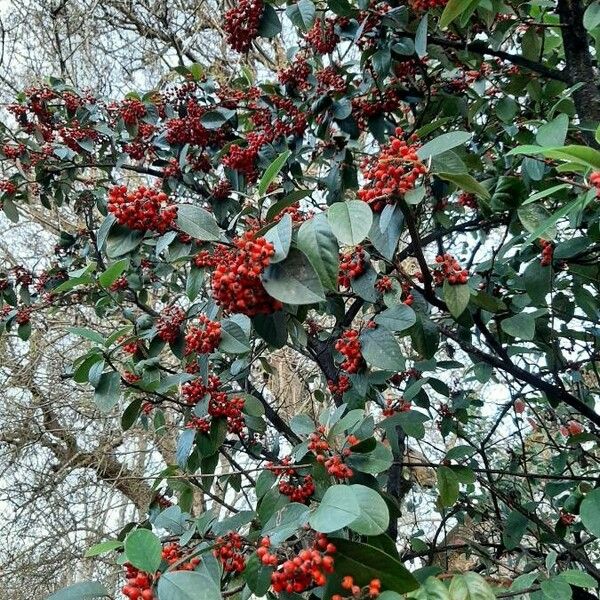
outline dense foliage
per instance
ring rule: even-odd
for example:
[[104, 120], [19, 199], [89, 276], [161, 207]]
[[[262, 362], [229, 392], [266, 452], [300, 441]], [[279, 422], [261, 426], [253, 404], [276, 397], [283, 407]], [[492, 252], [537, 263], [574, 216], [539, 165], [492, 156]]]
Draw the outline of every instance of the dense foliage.
[[[149, 512], [112, 539], [90, 549], [89, 556], [111, 553], [124, 571], [122, 594], [131, 600], [187, 600], [258, 596], [341, 598], [487, 598], [528, 594], [560, 600], [585, 596], [599, 584], [600, 490], [597, 485], [600, 384], [598, 338], [600, 152], [597, 148], [600, 99], [592, 57], [600, 34], [600, 4], [531, 2], [515, 5], [483, 0], [410, 0], [408, 4], [339, 0], [316, 6], [309, 0], [282, 6], [242, 0], [223, 17], [226, 40], [237, 52], [246, 52], [260, 39], [298, 34], [287, 64], [276, 73], [257, 75], [242, 62], [236, 80], [216, 82], [197, 63], [181, 68], [170, 86], [114, 101], [99, 98], [57, 80], [26, 90], [8, 110], [11, 116], [3, 130], [1, 200], [5, 217], [17, 221], [20, 206], [39, 203], [58, 218], [68, 208], [80, 216], [81, 228], [61, 232], [53, 257], [40, 257], [42, 269], [19, 268], [0, 274], [2, 328], [26, 341], [45, 313], [76, 304], [116, 327], [108, 337], [89, 327], [70, 328], [88, 344], [66, 377], [92, 388], [98, 411], [121, 415], [122, 430], [178, 431], [175, 459], [154, 481], [155, 496], [144, 499]], [[265, 385], [276, 352], [289, 352], [306, 372], [312, 400], [301, 414], [290, 414]], [[412, 466], [435, 469], [435, 496], [419, 506], [410, 499]], [[52, 598], [115, 597], [99, 582], [81, 582]], [[436, 554], [458, 550], [477, 559], [461, 572], [445, 567]], [[461, 525], [479, 534], [453, 541], [446, 530]], [[434, 449], [435, 461], [414, 459], [419, 444]], [[415, 527], [399, 532], [398, 519], [413, 510]]]

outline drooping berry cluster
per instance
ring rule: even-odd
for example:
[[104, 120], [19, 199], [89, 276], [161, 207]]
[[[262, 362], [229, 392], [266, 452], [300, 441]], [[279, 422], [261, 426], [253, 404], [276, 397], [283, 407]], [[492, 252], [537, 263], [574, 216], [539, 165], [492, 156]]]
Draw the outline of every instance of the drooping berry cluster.
[[577, 421], [571, 419], [567, 424], [560, 427], [560, 433], [566, 437], [578, 435], [584, 433], [585, 429], [583, 425]]
[[386, 406], [382, 409], [382, 414], [387, 417], [392, 416], [397, 413], [403, 412], [407, 412], [411, 410], [411, 403], [403, 398], [386, 398]]
[[329, 391], [334, 395], [339, 394], [341, 395], [350, 389], [352, 385], [350, 380], [347, 375], [340, 375], [337, 380], [337, 382], [333, 380], [329, 380], [327, 383]]
[[[170, 566], [181, 561], [185, 554], [179, 543], [174, 542], [164, 545], [162, 552], [162, 559]], [[200, 563], [201, 559], [197, 557], [193, 557], [188, 561], [184, 561], [177, 565], [177, 570], [193, 571]]]
[[257, 555], [263, 565], [276, 567], [278, 563], [278, 559], [277, 555], [270, 552], [269, 549], [271, 545], [270, 538], [268, 537], [263, 537], [260, 541], [259, 546], [257, 550]]
[[365, 252], [362, 246], [358, 246], [352, 251], [344, 253], [340, 253], [339, 264], [338, 282], [341, 288], [351, 288], [351, 281], [363, 274], [366, 270], [366, 257]]
[[254, 234], [249, 231], [234, 241], [235, 249], [229, 249], [222, 247], [218, 250], [218, 256], [211, 282], [213, 296], [215, 300], [228, 313], [241, 313], [251, 316], [262, 314], [270, 314], [282, 308], [282, 304], [268, 295], [259, 276], [269, 264], [274, 252], [274, 245], [262, 238], [256, 238]]
[[226, 34], [227, 43], [235, 50], [241, 53], [247, 52], [250, 48], [253, 41], [257, 36], [260, 22], [264, 9], [264, 3], [260, 0], [240, 0], [235, 7], [227, 11], [224, 16], [224, 30]]
[[[342, 578], [341, 587], [349, 592], [353, 598], [357, 599], [363, 597], [376, 598], [381, 592], [381, 581], [378, 579], [371, 579], [368, 585], [361, 587], [355, 583], [353, 577], [348, 575]], [[334, 594], [331, 600], [344, 600], [343, 596], [338, 594]]]
[[308, 450], [312, 451], [315, 455], [317, 462], [322, 463], [325, 467], [330, 475], [340, 479], [352, 477], [353, 473], [352, 469], [343, 462], [343, 459], [351, 454], [350, 446], [354, 445], [359, 441], [353, 436], [348, 436], [345, 447], [342, 449], [341, 454], [336, 453], [329, 443], [325, 434], [326, 431], [324, 426], [319, 426], [315, 432], [311, 433], [308, 439]]
[[451, 254], [446, 254], [442, 255], [438, 255], [435, 260], [436, 264], [433, 273], [433, 277], [435, 285], [442, 285], [445, 279], [451, 285], [462, 285], [467, 283], [469, 275], [467, 270], [462, 268], [456, 259]]
[[119, 105], [119, 113], [126, 125], [134, 125], [147, 114], [147, 110], [143, 102], [137, 99], [126, 99]]
[[197, 417], [192, 417], [185, 427], [189, 429], [194, 429], [199, 432], [203, 434], [209, 434], [211, 427], [211, 423], [209, 419]]
[[126, 290], [129, 286], [129, 284], [126, 275], [122, 275], [116, 279], [107, 289], [112, 292], [117, 292]]
[[335, 20], [331, 18], [323, 19], [318, 18], [306, 35], [306, 41], [309, 47], [315, 52], [322, 55], [332, 53], [339, 42], [341, 40], [335, 31]]
[[553, 256], [553, 246], [552, 242], [545, 240], [540, 240], [540, 245], [542, 249], [541, 256], [541, 266], [548, 266], [552, 264]]
[[180, 307], [173, 305], [162, 310], [156, 322], [157, 335], [164, 341], [168, 343], [174, 343], [176, 340], [180, 332], [181, 326], [185, 319], [185, 311]]
[[317, 534], [312, 547], [301, 550], [296, 557], [283, 561], [273, 573], [271, 579], [272, 587], [274, 592], [301, 593], [313, 586], [323, 586], [327, 580], [327, 575], [333, 573], [334, 567], [334, 560], [332, 556], [336, 551], [334, 544], [330, 543], [324, 534]]
[[383, 294], [392, 291], [393, 283], [390, 277], [384, 275], [377, 280], [374, 287], [378, 291]]
[[448, 0], [409, 0], [409, 4], [414, 12], [425, 12], [439, 7], [443, 7], [447, 4]]
[[316, 73], [316, 77], [318, 84], [318, 91], [322, 93], [339, 94], [344, 93], [347, 89], [347, 85], [343, 76], [336, 72], [335, 68], [331, 65], [320, 70]]
[[352, 329], [348, 329], [343, 332], [341, 337], [335, 342], [335, 349], [344, 356], [344, 360], [339, 367], [348, 373], [356, 373], [361, 369], [364, 364], [364, 360], [361, 351], [361, 343], [359, 339], [359, 331]]
[[215, 186], [212, 191], [212, 197], [216, 200], [224, 200], [229, 197], [229, 195], [232, 189], [231, 183], [228, 180], [224, 179], [218, 182]]
[[200, 314], [198, 318], [199, 325], [194, 325], [188, 328], [185, 338], [185, 353], [188, 354], [194, 352], [201, 354], [210, 354], [217, 348], [221, 340], [221, 326], [220, 322], [211, 320], [205, 315]]
[[30, 323], [31, 319], [32, 307], [23, 307], [17, 311], [15, 318], [15, 322], [19, 325], [25, 325]]
[[123, 336], [118, 340], [121, 344], [121, 349], [125, 352], [132, 355], [136, 354], [142, 346], [142, 341], [134, 337], [128, 336]]
[[311, 68], [304, 56], [300, 54], [285, 68], [279, 70], [277, 74], [279, 82], [283, 85], [288, 85], [300, 90], [305, 89], [309, 85], [307, 80], [311, 72]]
[[[228, 394], [221, 389], [222, 385], [221, 381], [217, 376], [211, 375], [208, 381], [208, 385], [204, 385], [201, 379], [197, 379], [187, 382], [182, 385], [182, 394], [186, 402], [191, 405], [195, 405], [209, 395], [208, 411], [208, 415], [213, 418], [226, 418], [228, 431], [238, 435], [242, 435], [245, 424], [242, 412], [244, 405], [244, 399], [239, 397], [228, 397]], [[203, 425], [200, 427], [204, 428], [207, 426]]]
[[159, 190], [142, 186], [131, 192], [127, 190], [126, 186], [117, 186], [109, 190], [108, 209], [116, 218], [120, 224], [133, 230], [165, 232], [173, 228], [177, 213], [177, 206], [169, 203], [167, 194]]
[[298, 475], [297, 470], [291, 465], [291, 457], [286, 457], [281, 460], [281, 465], [274, 465], [268, 462], [267, 466], [273, 473], [281, 477], [278, 488], [281, 494], [288, 496], [292, 502], [307, 503], [308, 499], [315, 493], [315, 486], [314, 481], [311, 475], [302, 476]]
[[363, 164], [363, 175], [370, 182], [358, 192], [359, 198], [370, 204], [373, 209], [378, 212], [382, 210], [386, 203], [393, 203], [396, 198], [415, 188], [417, 180], [427, 172], [427, 167], [422, 163], [417, 154], [419, 146], [416, 136], [411, 136], [407, 141], [404, 137], [404, 131], [398, 127], [395, 132], [396, 136], [391, 138], [388, 144], [383, 147], [380, 154], [375, 161], [371, 160]]
[[245, 569], [246, 561], [244, 552], [246, 544], [243, 538], [238, 534], [233, 531], [225, 535], [217, 537], [213, 553], [221, 562], [224, 570], [227, 572], [240, 573]]
[[458, 197], [458, 204], [466, 208], [477, 209], [478, 207], [476, 196], [472, 193], [462, 192]]
[[128, 563], [124, 564], [126, 579], [126, 584], [121, 591], [130, 600], [154, 600], [155, 597], [152, 588], [153, 577], [152, 575], [139, 570]]
[[0, 180], [0, 192], [2, 192], [6, 194], [6, 195], [10, 195], [14, 194], [17, 190], [17, 187], [15, 183], [7, 179], [3, 179], [5, 180]]

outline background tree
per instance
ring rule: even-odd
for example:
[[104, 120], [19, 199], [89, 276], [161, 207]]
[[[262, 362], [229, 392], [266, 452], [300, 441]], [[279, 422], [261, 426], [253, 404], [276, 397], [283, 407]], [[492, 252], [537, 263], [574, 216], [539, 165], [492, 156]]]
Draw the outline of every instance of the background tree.
[[[304, 594], [320, 597], [433, 596], [586, 596], [597, 587], [600, 493], [597, 489], [598, 377], [596, 332], [598, 273], [598, 94], [593, 59], [600, 22], [598, 3], [551, 7], [432, 2], [317, 5], [303, 0], [285, 7], [242, 1], [215, 23], [209, 5], [201, 27], [193, 7], [137, 3], [59, 4], [50, 11], [55, 40], [61, 78], [26, 90], [10, 107], [4, 142], [3, 210], [9, 221], [24, 216], [26, 233], [45, 215], [59, 242], [51, 252], [46, 237], [26, 266], [12, 264], [2, 279], [6, 390], [20, 402], [19, 417], [3, 429], [6, 460], [31, 474], [19, 491], [19, 469], [6, 474], [12, 488], [5, 501], [23, 511], [36, 503], [52, 514], [64, 482], [79, 493], [60, 516], [27, 535], [88, 530], [91, 539], [131, 518], [130, 524], [87, 553], [104, 557], [98, 568], [72, 554], [76, 584], [52, 598], [115, 596], [116, 589], [136, 600]], [[111, 26], [107, 41], [140, 39], [173, 66], [182, 80], [119, 99], [77, 89], [76, 67], [68, 69], [60, 31], [75, 31], [78, 15], [88, 28]], [[215, 73], [213, 35], [219, 34], [245, 59]], [[95, 392], [72, 406], [68, 394], [87, 383]], [[3, 559], [20, 564], [14, 532]], [[293, 374], [296, 403], [281, 382], [286, 369]], [[67, 583], [62, 569], [53, 572], [47, 589]], [[45, 574], [43, 544], [38, 545], [36, 572]], [[125, 563], [126, 582], [116, 584], [117, 564]], [[84, 490], [91, 473], [94, 496], [89, 504]], [[288, 46], [289, 62], [282, 64], [280, 45]], [[34, 346], [42, 337], [47, 350], [38, 356]], [[9, 585], [26, 576], [16, 568]]]

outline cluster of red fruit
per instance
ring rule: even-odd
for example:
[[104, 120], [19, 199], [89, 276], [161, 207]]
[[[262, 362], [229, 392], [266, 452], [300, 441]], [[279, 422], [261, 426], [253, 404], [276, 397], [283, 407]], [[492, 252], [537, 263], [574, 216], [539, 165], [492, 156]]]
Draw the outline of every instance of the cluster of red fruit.
[[185, 311], [181, 308], [175, 305], [173, 305], [162, 310], [156, 322], [157, 334], [159, 338], [168, 343], [174, 343], [179, 335], [181, 326], [185, 319]]
[[136, 354], [138, 350], [142, 347], [141, 341], [134, 337], [123, 336], [118, 340], [121, 345], [121, 349], [125, 352], [132, 355]]
[[350, 389], [352, 385], [350, 380], [347, 375], [340, 375], [337, 380], [337, 382], [333, 380], [329, 380], [327, 383], [329, 391], [334, 395], [339, 394], [341, 395]]
[[366, 257], [365, 252], [362, 246], [357, 246], [354, 250], [344, 253], [340, 253], [339, 262], [338, 284], [343, 288], [350, 288], [352, 280], [363, 274], [366, 270]]
[[467, 283], [469, 277], [468, 270], [462, 268], [456, 259], [451, 254], [437, 255], [435, 261], [436, 265], [433, 271], [433, 277], [435, 285], [442, 285], [445, 279], [448, 281], [450, 285], [462, 285]]
[[277, 75], [279, 82], [283, 85], [289, 85], [300, 90], [305, 89], [309, 85], [307, 80], [311, 72], [311, 68], [306, 59], [301, 53], [289, 64], [289, 66], [278, 71]]
[[336, 551], [334, 544], [330, 543], [325, 535], [317, 534], [312, 547], [301, 550], [293, 559], [285, 560], [273, 573], [271, 577], [271, 583], [274, 592], [298, 593], [302, 593], [312, 586], [321, 586], [326, 583], [327, 575], [333, 573], [334, 567], [334, 560], [332, 556]]
[[594, 171], [589, 177], [589, 181], [592, 186], [596, 188], [596, 197], [600, 199], [600, 171]]
[[216, 200], [224, 200], [228, 198], [232, 189], [231, 183], [228, 180], [224, 179], [218, 182], [215, 186], [212, 191], [212, 197]]
[[409, 4], [413, 11], [418, 12], [425, 12], [434, 9], [438, 7], [443, 7], [447, 4], [448, 0], [409, 0]]
[[397, 399], [391, 398], [386, 398], [386, 406], [382, 409], [382, 414], [387, 417], [392, 416], [397, 413], [402, 412], [407, 412], [411, 410], [411, 403], [407, 401], [402, 398]]
[[316, 77], [318, 84], [317, 91], [321, 93], [339, 94], [344, 93], [347, 89], [347, 85], [343, 76], [336, 72], [335, 68], [332, 66], [328, 66], [316, 72]]
[[267, 468], [277, 475], [281, 477], [278, 488], [281, 494], [289, 497], [292, 502], [307, 503], [308, 499], [315, 493], [315, 486], [314, 481], [311, 475], [307, 475], [302, 478], [298, 474], [296, 469], [291, 466], [291, 457], [286, 457], [281, 460], [281, 465], [273, 465], [273, 463], [268, 463]]
[[117, 292], [125, 290], [129, 287], [128, 281], [125, 275], [122, 275], [116, 279], [107, 289], [112, 292]]
[[[371, 598], [376, 598], [381, 592], [381, 581], [378, 579], [371, 579], [368, 585], [361, 588], [360, 586], [356, 585], [352, 576], [345, 576], [342, 580], [341, 587], [351, 593], [352, 597], [357, 598], [363, 596], [367, 596]], [[334, 594], [331, 600], [343, 600], [342, 596], [338, 594]]]
[[339, 367], [348, 373], [357, 373], [363, 365], [364, 361], [361, 351], [361, 343], [359, 339], [359, 331], [352, 329], [348, 329], [343, 332], [341, 337], [335, 342], [335, 349], [344, 356], [344, 360]]
[[208, 434], [211, 428], [211, 424], [209, 420], [205, 418], [193, 417], [188, 422], [185, 427], [189, 429], [194, 429], [200, 433], [204, 434]]
[[412, 293], [412, 287], [408, 281], [403, 281], [401, 284], [403, 303], [408, 306], [412, 305], [414, 301], [414, 297]]
[[119, 113], [121, 117], [126, 125], [134, 125], [147, 114], [146, 108], [142, 101], [135, 99], [126, 99], [119, 105]]
[[[229, 398], [226, 392], [221, 390], [221, 381], [215, 374], [208, 377], [208, 385], [204, 385], [200, 378], [187, 382], [182, 385], [182, 394], [186, 402], [191, 405], [195, 405], [209, 395], [208, 412], [209, 417], [226, 419], [228, 431], [235, 434], [242, 435], [245, 423], [242, 412], [244, 405], [244, 398], [236, 397]], [[203, 425], [200, 427], [204, 428], [207, 426]]]
[[241, 573], [245, 568], [246, 562], [244, 554], [245, 541], [237, 532], [231, 532], [225, 535], [217, 537], [213, 553], [221, 562], [225, 571], [235, 573]]
[[31, 318], [32, 309], [29, 307], [24, 307], [19, 309], [15, 317], [15, 320], [18, 325], [25, 325], [30, 322]]
[[24, 153], [26, 148], [24, 144], [20, 143], [15, 145], [7, 144], [2, 147], [2, 152], [8, 160], [9, 159], [14, 160], [20, 157]]
[[352, 114], [356, 121], [359, 128], [363, 130], [368, 129], [369, 123], [369, 119], [376, 117], [385, 113], [397, 111], [401, 103], [401, 99], [397, 91], [392, 88], [388, 88], [382, 93], [378, 92], [376, 96], [361, 98], [353, 98], [351, 102], [352, 104]]
[[[169, 565], [173, 565], [178, 562], [183, 558], [184, 554], [183, 550], [178, 542], [175, 542], [164, 545], [162, 552], [162, 559]], [[177, 565], [177, 570], [183, 570], [192, 571], [201, 563], [201, 559], [197, 557], [194, 557], [189, 560]]]
[[384, 275], [376, 281], [375, 286], [374, 286], [376, 290], [383, 294], [392, 291], [393, 283], [390, 277]]
[[336, 47], [340, 40], [335, 30], [335, 19], [328, 18], [326, 19], [316, 19], [313, 25], [306, 35], [305, 39], [311, 49], [317, 53], [322, 55], [331, 53]]
[[382, 147], [381, 152], [375, 161], [369, 160], [362, 164], [363, 173], [369, 184], [358, 191], [359, 198], [370, 204], [374, 211], [380, 212], [387, 203], [392, 203], [398, 196], [402, 196], [408, 191], [415, 188], [417, 180], [427, 172], [427, 167], [420, 160], [417, 153], [419, 147], [416, 136], [412, 136], [406, 141], [402, 128], [397, 128], [394, 135], [386, 145]]
[[458, 204], [466, 208], [477, 209], [478, 205], [477, 200], [474, 194], [468, 193], [463, 191], [458, 197]]
[[167, 194], [159, 190], [142, 186], [130, 193], [125, 186], [117, 186], [109, 190], [108, 209], [116, 218], [119, 223], [133, 230], [150, 231], [156, 231], [162, 234], [174, 227], [174, 222], [177, 216], [177, 206], [169, 203]]
[[342, 456], [334, 452], [326, 438], [324, 426], [319, 426], [315, 432], [311, 433], [308, 439], [308, 450], [312, 451], [315, 455], [317, 462], [324, 464], [329, 474], [337, 478], [342, 479], [352, 477], [353, 471], [343, 461], [343, 457], [347, 457], [351, 454], [350, 446], [355, 445], [359, 440], [354, 436], [348, 436], [346, 446], [342, 451]]
[[241, 53], [248, 52], [253, 41], [257, 37], [260, 22], [264, 9], [264, 3], [260, 0], [240, 0], [235, 7], [227, 11], [224, 16], [224, 24], [223, 28], [226, 34], [227, 43], [235, 50]]
[[261, 237], [257, 238], [252, 232], [247, 232], [234, 241], [235, 248], [231, 249], [220, 247], [217, 253], [217, 260], [212, 277], [211, 285], [214, 299], [226, 312], [235, 313], [241, 313], [251, 316], [262, 314], [269, 314], [281, 309], [283, 304], [268, 295], [259, 276], [269, 264], [274, 252], [274, 245]]
[[7, 179], [3, 179], [5, 180], [0, 180], [0, 191], [5, 193], [6, 195], [10, 195], [14, 194], [17, 190], [17, 187], [15, 183]]
[[560, 433], [566, 437], [578, 435], [584, 433], [585, 429], [582, 424], [577, 421], [571, 420], [567, 424], [560, 427]]
[[128, 563], [124, 565], [127, 583], [121, 590], [124, 595], [131, 600], [154, 600], [155, 598], [152, 588], [153, 577], [149, 574], [139, 570]]
[[552, 264], [553, 256], [553, 246], [552, 242], [545, 240], [540, 240], [540, 245], [542, 249], [541, 256], [541, 266], [548, 266]]
[[205, 315], [199, 315], [198, 318], [199, 325], [190, 326], [185, 337], [185, 353], [188, 354], [194, 352], [201, 354], [210, 354], [217, 348], [221, 340], [221, 326], [220, 322], [211, 320]]

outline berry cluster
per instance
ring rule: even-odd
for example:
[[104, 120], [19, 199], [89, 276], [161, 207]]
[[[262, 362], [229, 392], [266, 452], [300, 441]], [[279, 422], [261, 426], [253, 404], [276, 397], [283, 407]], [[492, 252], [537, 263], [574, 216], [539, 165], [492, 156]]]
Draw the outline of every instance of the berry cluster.
[[316, 73], [316, 77], [318, 84], [318, 92], [323, 93], [330, 93], [334, 94], [343, 93], [347, 90], [347, 85], [343, 77], [337, 72], [333, 66], [329, 66], [320, 70]]
[[[314, 453], [317, 461], [325, 466], [329, 474], [337, 478], [342, 479], [352, 477], [353, 471], [343, 462], [343, 458], [338, 454], [334, 453], [326, 437], [324, 426], [319, 426], [315, 432], [311, 433], [308, 439], [308, 449]], [[347, 440], [347, 446], [341, 452], [345, 458], [351, 454], [350, 446], [354, 445], [359, 441], [353, 436], [349, 436]]]
[[414, 301], [414, 297], [412, 294], [412, 289], [410, 283], [404, 280], [401, 284], [403, 303], [408, 306], [412, 305]]
[[189, 328], [185, 337], [185, 353], [188, 354], [194, 352], [201, 354], [210, 354], [217, 348], [221, 340], [221, 324], [217, 321], [212, 321], [205, 315], [198, 315], [199, 326], [194, 325]]
[[125, 275], [122, 275], [116, 279], [107, 289], [112, 292], [117, 292], [126, 290], [129, 286], [128, 281]]
[[591, 173], [589, 177], [589, 181], [592, 186], [596, 188], [596, 197], [600, 199], [600, 171], [596, 171], [592, 173]]
[[396, 136], [391, 138], [389, 143], [383, 147], [380, 154], [375, 161], [369, 161], [363, 164], [363, 173], [369, 183], [358, 192], [359, 198], [370, 204], [374, 211], [379, 212], [384, 208], [385, 204], [393, 202], [396, 197], [404, 195], [408, 191], [415, 188], [417, 180], [427, 172], [427, 167], [420, 160], [417, 154], [418, 147], [416, 136], [412, 136], [406, 141], [402, 128], [397, 128], [395, 132]]
[[476, 196], [472, 193], [462, 192], [458, 197], [458, 204], [466, 208], [477, 209], [478, 207]]
[[339, 262], [338, 284], [343, 288], [350, 288], [352, 280], [363, 274], [366, 270], [366, 256], [362, 246], [357, 246], [354, 251], [344, 253], [340, 253]]
[[584, 433], [585, 429], [582, 424], [574, 420], [570, 420], [567, 424], [560, 427], [560, 433], [566, 437], [578, 435]]
[[267, 463], [267, 468], [277, 475], [282, 476], [278, 487], [281, 494], [288, 496], [292, 502], [307, 503], [308, 499], [314, 494], [315, 488], [314, 480], [311, 475], [307, 475], [301, 478], [294, 467], [290, 466], [291, 460], [290, 456], [282, 459], [281, 464], [276, 466], [271, 463]]
[[390, 277], [384, 275], [376, 281], [375, 286], [374, 286], [377, 291], [383, 294], [392, 291], [393, 283]]
[[173, 305], [162, 310], [156, 322], [157, 334], [159, 338], [168, 343], [174, 343], [179, 335], [181, 326], [185, 319], [185, 311], [180, 307]]
[[335, 30], [335, 23], [334, 19], [329, 18], [327, 19], [316, 19], [313, 25], [306, 35], [305, 39], [311, 49], [317, 53], [322, 55], [331, 53], [336, 47], [340, 40]]
[[240, 0], [235, 7], [227, 11], [224, 16], [225, 23], [223, 27], [226, 34], [227, 43], [235, 50], [241, 53], [248, 52], [253, 41], [258, 36], [258, 30], [261, 18], [264, 11], [264, 5], [262, 0]]
[[32, 309], [29, 307], [25, 307], [18, 310], [15, 317], [15, 322], [19, 325], [25, 325], [30, 322], [31, 318]]
[[274, 592], [298, 593], [302, 593], [313, 585], [321, 586], [326, 583], [327, 575], [333, 573], [334, 567], [334, 560], [331, 555], [335, 553], [336, 549], [334, 545], [330, 543], [324, 534], [317, 534], [313, 546], [302, 550], [292, 559], [284, 560], [272, 574], [271, 581]]
[[346, 375], [340, 375], [336, 381], [330, 380], [327, 383], [329, 391], [334, 395], [339, 394], [341, 395], [350, 389], [352, 384], [348, 376]]
[[370, 118], [378, 116], [388, 112], [393, 112], [397, 110], [401, 103], [401, 98], [395, 89], [389, 88], [382, 93], [370, 98], [352, 98], [352, 113], [360, 129], [364, 130], [368, 128]]
[[433, 274], [434, 283], [438, 286], [443, 284], [444, 280], [448, 281], [450, 285], [463, 285], [467, 283], [469, 275], [467, 270], [462, 268], [456, 259], [451, 254], [437, 255], [435, 259], [436, 265]]
[[[228, 432], [241, 435], [245, 424], [242, 412], [244, 406], [244, 398], [236, 397], [229, 398], [226, 392], [221, 390], [221, 381], [217, 376], [211, 375], [209, 378], [208, 385], [204, 385], [201, 379], [197, 379], [187, 382], [182, 385], [182, 394], [186, 402], [192, 406], [204, 399], [207, 393], [209, 397], [208, 410], [209, 416], [213, 418], [226, 418]], [[203, 428], [207, 426], [202, 425]]]
[[[162, 552], [162, 558], [169, 566], [178, 562], [183, 558], [184, 554], [183, 550], [178, 542], [174, 542], [164, 545]], [[183, 562], [177, 566], [177, 570], [193, 571], [200, 563], [201, 559], [197, 557], [193, 557], [188, 562]]]
[[289, 66], [278, 71], [277, 75], [279, 82], [283, 85], [287, 85], [301, 90], [306, 88], [309, 85], [307, 80], [311, 72], [310, 66], [303, 55], [299, 55], [291, 62]]
[[228, 198], [232, 188], [231, 184], [228, 180], [224, 179], [218, 182], [215, 186], [212, 191], [212, 197], [216, 200], [224, 200]]
[[221, 562], [225, 571], [235, 573], [241, 573], [245, 568], [246, 562], [244, 554], [244, 550], [245, 544], [243, 538], [235, 532], [231, 532], [225, 535], [217, 537], [213, 553]]
[[550, 241], [544, 240], [540, 240], [540, 245], [542, 249], [541, 256], [541, 266], [548, 266], [552, 264], [553, 256], [553, 245]]
[[447, 4], [448, 0], [409, 0], [409, 4], [411, 8], [414, 12], [425, 12], [434, 9], [438, 7], [443, 7]]
[[126, 99], [121, 104], [119, 108], [119, 113], [121, 117], [126, 125], [134, 125], [147, 114], [146, 108], [142, 101], [135, 99]]
[[407, 412], [411, 410], [411, 403], [402, 398], [397, 399], [391, 398], [386, 398], [386, 406], [382, 409], [382, 414], [387, 417], [392, 416], [397, 413], [403, 412]]
[[260, 276], [269, 263], [274, 253], [274, 245], [262, 238], [256, 238], [252, 232], [248, 232], [234, 241], [235, 248], [230, 250], [223, 247], [219, 248], [217, 260], [211, 281], [213, 296], [216, 301], [226, 312], [235, 313], [241, 313], [251, 316], [262, 314], [270, 314], [282, 308], [282, 304], [268, 295], [264, 288]]
[[5, 179], [4, 180], [0, 180], [0, 191], [6, 194], [6, 195], [10, 195], [14, 194], [17, 190], [17, 187], [15, 183], [9, 180]]
[[154, 600], [155, 598], [152, 588], [152, 583], [153, 577], [149, 574], [139, 570], [128, 563], [124, 565], [127, 583], [121, 590], [124, 595], [131, 600]]
[[205, 418], [194, 417], [186, 424], [186, 428], [190, 429], [194, 429], [200, 433], [204, 434], [208, 434], [211, 428], [211, 424], [209, 420]]
[[169, 204], [167, 194], [159, 190], [142, 186], [130, 193], [125, 186], [116, 186], [109, 191], [108, 210], [115, 215], [118, 223], [133, 230], [165, 232], [174, 227], [174, 222], [177, 215], [177, 205]]
[[263, 565], [276, 567], [278, 563], [278, 559], [276, 554], [269, 552], [270, 545], [271, 545], [269, 537], [263, 537], [260, 542], [259, 546], [257, 550], [257, 555], [261, 561]]
[[[367, 597], [372, 598], [376, 598], [381, 592], [381, 581], [378, 579], [371, 579], [368, 585], [363, 587], [362, 588], [355, 583], [352, 576], [346, 576], [342, 578], [341, 587], [350, 592], [353, 598]], [[332, 600], [343, 600], [342, 596], [338, 594], [332, 595]]]
[[353, 329], [349, 329], [342, 332], [342, 337], [337, 340], [335, 344], [335, 349], [345, 357], [344, 361], [341, 363], [340, 368], [348, 373], [356, 373], [360, 370], [364, 363], [361, 351], [361, 343], [359, 339], [359, 332]]
[[142, 342], [136, 338], [132, 337], [127, 337], [125, 336], [118, 339], [121, 344], [121, 349], [128, 354], [135, 355], [142, 346]]

